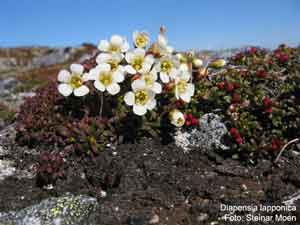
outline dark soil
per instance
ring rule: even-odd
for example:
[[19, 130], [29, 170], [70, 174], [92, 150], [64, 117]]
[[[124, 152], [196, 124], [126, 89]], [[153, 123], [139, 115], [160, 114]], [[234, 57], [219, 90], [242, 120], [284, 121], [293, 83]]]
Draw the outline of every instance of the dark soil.
[[[157, 140], [144, 140], [137, 144], [125, 144], [118, 146], [115, 150], [111, 149], [104, 150], [93, 160], [87, 157], [83, 158], [76, 156], [67, 159], [65, 175], [66, 179], [59, 179], [50, 191], [36, 186], [36, 178], [30, 179], [8, 178], [0, 182], [0, 211], [16, 210], [31, 205], [51, 196], [60, 196], [67, 192], [78, 194], [86, 194], [98, 197], [100, 206], [97, 218], [98, 224], [105, 225], [113, 225], [124, 224], [135, 225], [150, 224], [151, 220], [157, 224], [175, 225], [220, 224], [240, 224], [236, 222], [226, 222], [220, 218], [225, 214], [220, 211], [220, 204], [237, 205], [263, 204], [268, 205], [281, 205], [284, 199], [297, 191], [300, 187], [299, 169], [300, 165], [300, 157], [288, 152], [281, 159], [280, 165], [274, 166], [270, 161], [261, 159], [255, 166], [245, 165], [239, 161], [231, 159], [225, 159], [213, 152], [205, 153], [199, 149], [195, 149], [189, 153], [185, 153], [173, 144], [163, 145]], [[18, 163], [17, 168], [24, 169], [37, 161], [37, 155], [23, 153], [25, 148], [13, 147], [10, 154], [7, 158], [14, 158]], [[277, 222], [272, 224], [300, 224], [300, 222]], [[289, 214], [297, 216], [300, 221], [300, 210]], [[101, 197], [100, 190], [107, 191], [107, 197]], [[241, 224], [263, 224], [259, 222], [246, 223]], [[296, 207], [300, 208], [299, 200]], [[218, 223], [211, 223], [218, 220]]]

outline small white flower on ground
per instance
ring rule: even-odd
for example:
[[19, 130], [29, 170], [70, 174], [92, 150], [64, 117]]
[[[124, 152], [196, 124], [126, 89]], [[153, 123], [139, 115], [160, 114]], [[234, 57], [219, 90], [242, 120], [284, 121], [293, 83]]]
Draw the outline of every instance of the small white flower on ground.
[[102, 53], [97, 56], [96, 61], [98, 65], [101, 64], [105, 63], [110, 65], [112, 71], [115, 72], [119, 72], [124, 73], [125, 71], [124, 66], [120, 65], [121, 62], [124, 57], [122, 54], [118, 53], [111, 53], [113, 54], [107, 53]]
[[224, 67], [226, 65], [226, 61], [223, 59], [218, 59], [214, 61], [209, 64], [210, 67], [218, 69]]
[[176, 109], [172, 110], [169, 114], [169, 116], [171, 123], [172, 124], [177, 127], [182, 127], [185, 123], [185, 118], [183, 113]]
[[103, 52], [116, 53], [124, 53], [129, 50], [129, 45], [126, 39], [118, 35], [113, 35], [110, 40], [110, 41], [105, 40], [101, 40], [98, 46], [98, 49]]
[[158, 81], [157, 83], [158, 76], [156, 70], [152, 69], [151, 71], [141, 74], [140, 78], [134, 81], [133, 81], [132, 85], [135, 86], [137, 86], [133, 83], [138, 82], [138, 80], [143, 80], [145, 82], [146, 88], [152, 91], [156, 94], [160, 94], [162, 91], [162, 87], [160, 83]]
[[144, 48], [148, 45], [149, 41], [149, 34], [146, 32], [140, 32], [136, 31], [134, 32], [133, 33], [133, 39], [134, 45], [138, 48]]
[[146, 55], [145, 49], [137, 48], [132, 51], [127, 52], [125, 56], [125, 58], [129, 65], [127, 65], [125, 66], [125, 70], [130, 74], [144, 73], [150, 70], [154, 62], [154, 58], [152, 54]]
[[127, 105], [132, 106], [133, 106], [133, 110], [134, 114], [141, 116], [145, 114], [146, 114], [147, 110], [152, 110], [154, 109], [156, 105], [155, 94], [152, 90], [148, 89], [145, 81], [139, 79], [132, 83], [132, 90], [134, 91], [127, 92], [124, 97], [124, 100]]
[[195, 58], [193, 61], [193, 65], [197, 68], [201, 67], [203, 65], [203, 61], [201, 59]]
[[69, 71], [65, 70], [61, 70], [58, 75], [58, 81], [61, 82], [58, 86], [58, 90], [62, 95], [67, 97], [73, 93], [74, 93], [74, 95], [79, 97], [85, 95], [89, 93], [89, 89], [85, 84], [84, 86], [84, 82], [88, 80], [88, 74], [84, 73], [84, 68], [82, 65], [78, 64], [73, 64], [70, 66], [71, 74]]
[[172, 56], [165, 56], [161, 58], [160, 59], [160, 60], [156, 65], [155, 67], [156, 71], [160, 72], [160, 78], [163, 83], [168, 83], [176, 78], [176, 77], [178, 73], [179, 62], [178, 62], [177, 58], [176, 58]]
[[120, 83], [124, 81], [124, 75], [122, 72], [115, 70], [115, 71], [111, 68], [110, 64], [105, 63], [97, 65], [94, 69], [93, 68], [90, 72], [90, 76], [94, 81], [94, 85], [96, 89], [102, 92], [106, 91], [112, 95], [114, 95], [120, 92], [120, 87], [118, 83]]
[[188, 82], [190, 81], [191, 75], [188, 71], [180, 71], [180, 72], [176, 78], [175, 81], [175, 95], [176, 99], [180, 99], [187, 103], [190, 102], [191, 98], [194, 94], [195, 90], [195, 88], [194, 84]]

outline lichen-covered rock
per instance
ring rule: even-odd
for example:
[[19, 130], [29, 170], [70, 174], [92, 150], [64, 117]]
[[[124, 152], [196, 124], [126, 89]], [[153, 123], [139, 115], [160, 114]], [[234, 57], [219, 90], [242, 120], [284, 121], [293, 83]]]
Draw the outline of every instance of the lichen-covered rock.
[[190, 130], [178, 130], [175, 135], [175, 144], [179, 147], [183, 148], [185, 152], [188, 151], [195, 147], [204, 150], [222, 149], [225, 150], [229, 148], [222, 143], [222, 137], [229, 132], [228, 131], [224, 123], [221, 122], [221, 118], [217, 115], [212, 113], [204, 114], [199, 121], [199, 126]]
[[76, 225], [88, 225], [93, 223], [94, 214], [98, 206], [96, 199], [91, 197], [81, 195], [75, 196], [69, 194], [62, 197], [56, 198], [52, 198], [44, 200], [36, 205], [30, 206], [21, 210], [17, 211], [11, 211], [7, 213], [0, 213], [0, 224], [11, 225]]

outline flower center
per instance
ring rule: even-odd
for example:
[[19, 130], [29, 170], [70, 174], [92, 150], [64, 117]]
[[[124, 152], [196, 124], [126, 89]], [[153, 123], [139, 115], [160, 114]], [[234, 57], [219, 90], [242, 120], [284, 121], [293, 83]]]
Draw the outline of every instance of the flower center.
[[136, 104], [143, 105], [144, 105], [148, 102], [149, 98], [148, 92], [145, 90], [140, 90], [136, 92], [135, 95], [135, 100]]
[[161, 65], [161, 70], [164, 72], [169, 73], [171, 70], [173, 66], [172, 62], [168, 60], [166, 60], [162, 62]]
[[72, 88], [74, 89], [78, 88], [82, 85], [83, 81], [80, 75], [76, 74], [73, 74], [69, 83]]
[[176, 122], [179, 126], [183, 126], [185, 121], [184, 120], [184, 119], [180, 117], [181, 118], [178, 118]]
[[112, 73], [110, 72], [104, 72], [100, 73], [99, 77], [99, 81], [105, 86], [109, 86], [112, 82], [113, 80]]
[[187, 82], [183, 80], [180, 80], [177, 84], [177, 89], [180, 94], [182, 94], [186, 92], [187, 86]]
[[136, 37], [135, 43], [138, 48], [142, 48], [146, 46], [148, 41], [148, 39], [146, 35], [140, 34]]
[[152, 86], [154, 84], [154, 80], [152, 76], [149, 74], [145, 74], [144, 73], [143, 78], [147, 86]]
[[134, 58], [132, 63], [132, 67], [136, 70], [138, 71], [139, 70], [142, 68], [143, 61], [144, 61], [143, 57], [139, 56], [138, 56]]
[[118, 61], [114, 60], [109, 60], [108, 63], [111, 67], [111, 70], [114, 71], [116, 70], [119, 64]]
[[116, 45], [110, 44], [109, 49], [110, 52], [120, 52], [120, 47]]

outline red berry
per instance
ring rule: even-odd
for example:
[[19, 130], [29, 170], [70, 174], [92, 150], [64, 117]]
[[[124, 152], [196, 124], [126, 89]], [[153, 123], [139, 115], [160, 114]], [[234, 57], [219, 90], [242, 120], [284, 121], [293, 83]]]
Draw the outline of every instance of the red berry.
[[233, 104], [238, 103], [239, 103], [241, 99], [240, 95], [234, 92], [232, 95], [231, 103]]
[[193, 126], [194, 126], [198, 124], [198, 119], [196, 118], [192, 118], [192, 121], [191, 122]]
[[226, 88], [228, 92], [230, 92], [234, 90], [234, 85], [231, 83], [227, 83], [227, 87]]
[[237, 144], [241, 145], [243, 143], [243, 139], [240, 137], [239, 137], [235, 139], [237, 143]]
[[256, 76], [259, 78], [266, 78], [267, 76], [267, 72], [263, 70], [260, 70], [256, 72]]
[[217, 84], [217, 87], [222, 90], [224, 89], [225, 85], [225, 83], [223, 82], [221, 82]]
[[252, 47], [249, 49], [249, 53], [253, 55], [254, 54], [258, 51], [257, 50], [255, 47]]

